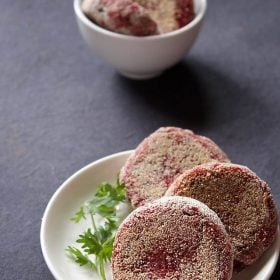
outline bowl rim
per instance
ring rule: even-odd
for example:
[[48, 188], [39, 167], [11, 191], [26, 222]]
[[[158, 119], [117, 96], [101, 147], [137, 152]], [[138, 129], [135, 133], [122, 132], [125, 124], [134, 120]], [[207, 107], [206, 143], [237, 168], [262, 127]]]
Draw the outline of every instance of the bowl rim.
[[201, 1], [201, 7], [198, 13], [196, 14], [194, 19], [189, 23], [183, 27], [173, 31], [162, 34], [157, 35], [143, 36], [139, 36], [127, 35], [111, 31], [101, 27], [96, 24], [87, 18], [83, 12], [81, 8], [81, 0], [74, 0], [74, 10], [77, 17], [82, 23], [91, 29], [106, 36], [108, 36], [116, 38], [125, 40], [146, 41], [159, 40], [176, 36], [186, 32], [190, 30], [200, 22], [204, 18], [207, 8], [207, 0], [193, 0], [196, 1]]

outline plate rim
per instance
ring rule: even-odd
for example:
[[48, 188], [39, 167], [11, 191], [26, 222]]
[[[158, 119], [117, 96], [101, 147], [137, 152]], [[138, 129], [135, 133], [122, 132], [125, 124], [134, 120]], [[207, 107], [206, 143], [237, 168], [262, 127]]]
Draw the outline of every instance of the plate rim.
[[52, 195], [48, 202], [43, 214], [41, 221], [40, 232], [40, 242], [42, 254], [47, 266], [54, 277], [55, 279], [62, 280], [66, 280], [61, 278], [60, 277], [56, 271], [47, 253], [47, 247], [45, 243], [45, 241], [47, 218], [51, 208], [56, 199], [59, 195], [69, 183], [71, 181], [76, 178], [80, 175], [85, 172], [93, 166], [107, 161], [117, 157], [126, 155], [128, 156], [134, 151], [132, 150], [126, 150], [121, 152], [120, 152], [109, 155], [106, 156], [96, 160], [86, 165], [80, 169], [75, 172], [58, 187]]

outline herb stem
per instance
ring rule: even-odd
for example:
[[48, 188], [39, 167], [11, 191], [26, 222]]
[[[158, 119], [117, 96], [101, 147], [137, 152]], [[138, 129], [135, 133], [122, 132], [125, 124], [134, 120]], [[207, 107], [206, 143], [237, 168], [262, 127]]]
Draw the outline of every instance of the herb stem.
[[[125, 200], [125, 191], [124, 186], [117, 181], [117, 185], [115, 186], [105, 182], [101, 183], [97, 188], [97, 190], [93, 199], [84, 203], [71, 219], [72, 221], [76, 223], [80, 222], [82, 218], [86, 219], [89, 215], [90, 224], [89, 228], [79, 236], [76, 242], [82, 247], [80, 249], [70, 246], [66, 249], [74, 259], [80, 266], [88, 265], [98, 273], [98, 278], [101, 280], [106, 280], [105, 265], [111, 260], [114, 238], [118, 223], [119, 218], [116, 214], [116, 209], [117, 205]], [[102, 218], [101, 225], [97, 225], [98, 220]], [[91, 255], [95, 255], [90, 260], [89, 256]]]
[[104, 267], [104, 263], [102, 259], [100, 259], [99, 264], [99, 275], [101, 280], [106, 280], [105, 272]]
[[91, 221], [94, 231], [96, 234], [98, 232], [97, 227], [95, 222], [94, 217], [92, 213], [90, 213]]

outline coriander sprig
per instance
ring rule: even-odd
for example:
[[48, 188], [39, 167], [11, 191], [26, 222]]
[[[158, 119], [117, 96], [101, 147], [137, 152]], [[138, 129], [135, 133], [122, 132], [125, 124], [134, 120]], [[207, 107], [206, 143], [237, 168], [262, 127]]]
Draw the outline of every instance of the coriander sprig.
[[[104, 264], [111, 260], [113, 244], [116, 230], [120, 222], [118, 217], [116, 208], [118, 204], [125, 201], [125, 190], [123, 185], [121, 185], [118, 179], [116, 185], [114, 186], [106, 182], [101, 183], [97, 188], [97, 190], [92, 200], [85, 202], [70, 220], [78, 224], [83, 219], [90, 218], [91, 224], [91, 228], [88, 228], [84, 233], [80, 234], [76, 242], [81, 245], [81, 250], [72, 246], [68, 246], [66, 250], [75, 261], [75, 262], [81, 266], [88, 266], [92, 269], [96, 270], [101, 280], [106, 280], [104, 268]], [[96, 225], [96, 219], [98, 216], [104, 219], [103, 225], [99, 226]]]

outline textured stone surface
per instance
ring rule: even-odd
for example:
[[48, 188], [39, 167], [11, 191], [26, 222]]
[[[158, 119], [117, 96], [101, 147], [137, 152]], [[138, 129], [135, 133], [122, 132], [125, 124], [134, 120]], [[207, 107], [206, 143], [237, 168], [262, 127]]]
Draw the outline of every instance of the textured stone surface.
[[[53, 279], [42, 257], [39, 240], [40, 221], [48, 200], [59, 185], [75, 171], [90, 162], [111, 153], [134, 148], [144, 137], [159, 127], [170, 125], [184, 127], [211, 138], [220, 145], [234, 162], [247, 165], [270, 184], [279, 208], [280, 204], [279, 170], [280, 166], [280, 94], [280, 65], [279, 0], [262, 1], [258, 0], [246, 1], [209, 1], [209, 8], [204, 27], [197, 42], [189, 56], [180, 64], [157, 79], [145, 82], [130, 81], [120, 76], [88, 50], [81, 38], [75, 23], [71, 1], [62, 0], [44, 1], [27, 0], [19, 1], [1, 0], [0, 9], [0, 217], [0, 263], [1, 279], [26, 279], [30, 280]], [[277, 271], [271, 279], [277, 279]], [[277, 270], [280, 274], [280, 265]]]

